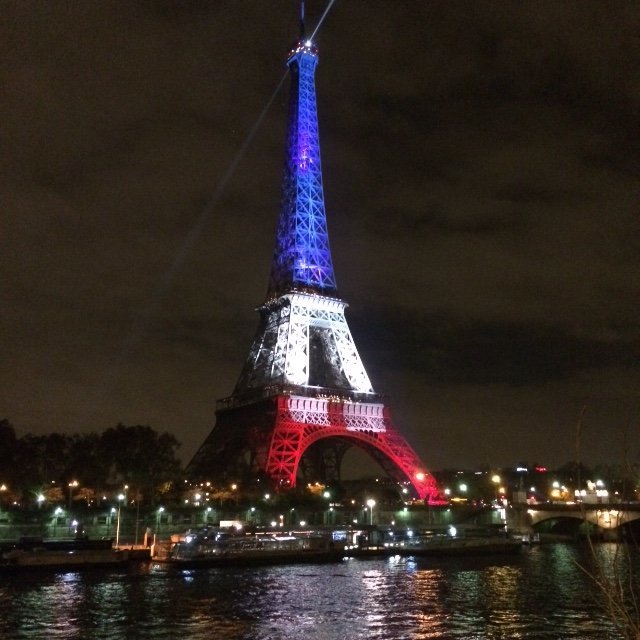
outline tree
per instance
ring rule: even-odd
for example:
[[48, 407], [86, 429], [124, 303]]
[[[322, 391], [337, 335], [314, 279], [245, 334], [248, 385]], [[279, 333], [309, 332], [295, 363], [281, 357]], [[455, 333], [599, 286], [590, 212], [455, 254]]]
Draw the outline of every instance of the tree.
[[110, 464], [109, 460], [105, 458], [102, 447], [102, 435], [96, 433], [74, 434], [70, 437], [67, 467], [68, 479], [77, 479], [84, 488], [89, 488], [97, 495], [101, 494], [108, 485]]
[[13, 478], [13, 463], [15, 455], [16, 439], [15, 431], [10, 422], [5, 418], [0, 421], [0, 484], [10, 482]]
[[110, 471], [111, 481], [134, 487], [153, 503], [156, 497], [156, 491], [167, 482], [174, 482], [181, 474], [181, 466], [175, 452], [180, 445], [172, 434], [166, 433], [159, 434], [150, 427], [141, 425], [129, 426], [119, 424], [114, 428], [110, 428], [102, 434], [100, 445], [101, 454]]

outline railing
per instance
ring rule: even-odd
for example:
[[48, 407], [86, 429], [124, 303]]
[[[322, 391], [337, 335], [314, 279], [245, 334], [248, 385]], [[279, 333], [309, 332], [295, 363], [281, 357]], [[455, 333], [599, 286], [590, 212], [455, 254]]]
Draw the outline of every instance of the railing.
[[358, 392], [352, 390], [323, 387], [276, 384], [251, 390], [221, 399], [216, 402], [216, 411], [223, 411], [280, 395], [292, 395], [327, 400], [335, 402], [351, 402], [384, 403], [386, 397], [381, 394]]

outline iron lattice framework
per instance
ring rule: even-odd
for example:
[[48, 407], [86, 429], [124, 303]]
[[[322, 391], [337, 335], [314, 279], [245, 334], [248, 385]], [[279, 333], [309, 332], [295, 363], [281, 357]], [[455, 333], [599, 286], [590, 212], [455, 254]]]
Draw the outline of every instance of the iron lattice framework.
[[245, 366], [233, 394], [240, 395], [250, 390], [277, 384], [346, 389], [361, 393], [373, 393], [372, 387], [353, 340], [344, 315], [345, 303], [340, 300], [317, 295], [294, 293], [287, 293], [259, 308], [261, 320]]
[[[350, 332], [345, 316], [346, 303], [339, 299], [330, 252], [323, 192], [314, 77], [318, 53], [311, 41], [300, 41], [288, 57], [291, 80], [286, 154], [282, 187], [281, 207], [266, 303], [259, 308], [260, 322], [246, 362], [232, 395], [218, 402], [216, 425], [188, 467], [192, 475], [202, 477], [217, 475], [236, 480], [245, 473], [264, 472], [278, 488], [294, 487], [299, 473], [310, 467], [321, 476], [338, 480], [341, 458], [350, 446], [357, 446], [371, 455], [394, 480], [411, 484], [418, 498], [433, 500], [437, 494], [436, 483], [407, 442], [394, 428], [388, 410], [373, 389]], [[311, 448], [308, 465], [301, 465], [303, 455]]]
[[310, 42], [300, 42], [287, 60], [291, 76], [291, 88], [289, 106], [287, 147], [282, 186], [282, 201], [269, 286], [269, 297], [275, 297], [292, 290], [305, 291], [333, 296], [338, 295], [331, 257], [325, 213], [314, 78], [314, 73], [317, 62], [317, 52]]

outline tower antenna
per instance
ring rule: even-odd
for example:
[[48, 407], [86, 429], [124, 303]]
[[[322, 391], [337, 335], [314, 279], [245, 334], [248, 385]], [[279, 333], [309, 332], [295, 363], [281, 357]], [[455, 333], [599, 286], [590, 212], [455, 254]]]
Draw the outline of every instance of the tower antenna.
[[304, 24], [305, 17], [304, 4], [304, 0], [300, 0], [300, 40], [304, 40], [305, 34], [305, 22]]

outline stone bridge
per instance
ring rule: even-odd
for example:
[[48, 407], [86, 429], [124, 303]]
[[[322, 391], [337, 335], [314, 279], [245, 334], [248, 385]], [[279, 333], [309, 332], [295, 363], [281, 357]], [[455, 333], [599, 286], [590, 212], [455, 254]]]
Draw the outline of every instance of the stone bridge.
[[543, 503], [517, 506], [526, 512], [530, 526], [534, 527], [541, 522], [548, 520], [556, 520], [566, 518], [586, 521], [605, 530], [612, 530], [636, 520], [640, 520], [640, 503], [635, 502], [631, 503], [575, 503], [571, 504]]

